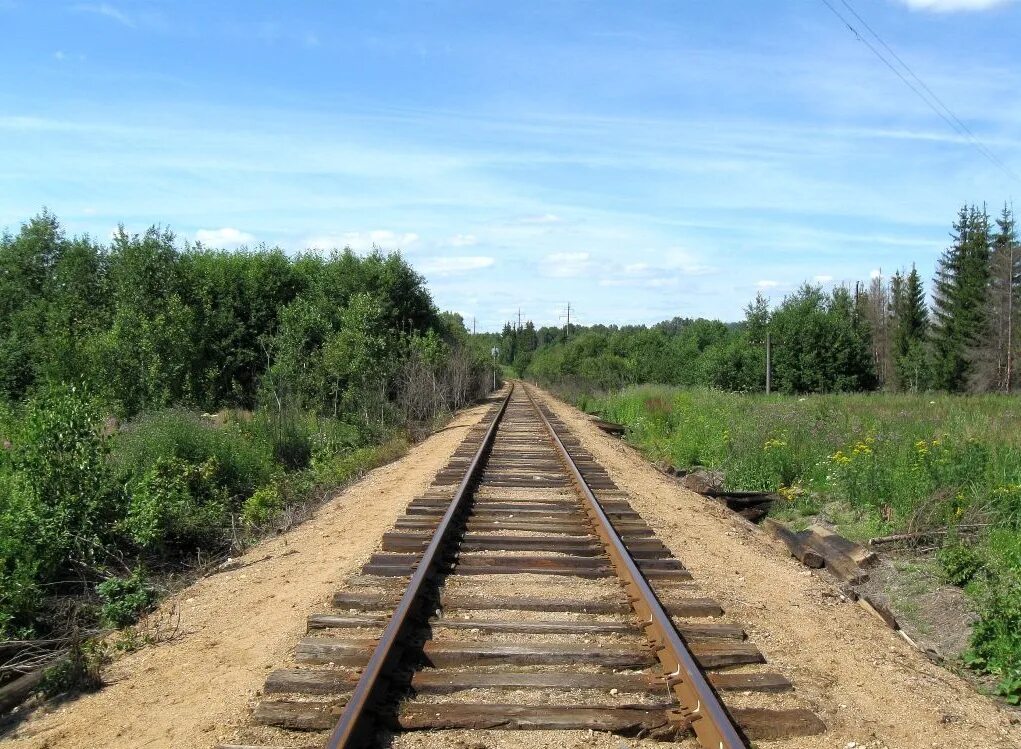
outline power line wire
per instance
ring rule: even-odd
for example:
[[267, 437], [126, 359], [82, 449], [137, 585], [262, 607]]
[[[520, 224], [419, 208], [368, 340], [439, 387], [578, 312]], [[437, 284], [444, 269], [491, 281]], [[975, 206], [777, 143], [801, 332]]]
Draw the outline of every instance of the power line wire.
[[971, 141], [979, 151], [1000, 168], [1017, 180], [1017, 175], [983, 143], [965, 123], [950, 108], [914, 71], [878, 33], [868, 23], [857, 11], [848, 0], [840, 0], [844, 5], [862, 25], [897, 62], [904, 70], [921, 88], [939, 108], [943, 110], [957, 125], [956, 130]]
[[846, 0], [840, 0], [855, 17], [900, 64], [918, 84], [914, 83], [870, 42], [829, 0], [820, 0], [861, 43], [862, 43], [936, 114], [955, 132], [965, 138], [989, 161], [1013, 180], [1021, 181], [1020, 177], [1008, 166], [991, 152], [957, 116], [932, 91], [867, 23]]

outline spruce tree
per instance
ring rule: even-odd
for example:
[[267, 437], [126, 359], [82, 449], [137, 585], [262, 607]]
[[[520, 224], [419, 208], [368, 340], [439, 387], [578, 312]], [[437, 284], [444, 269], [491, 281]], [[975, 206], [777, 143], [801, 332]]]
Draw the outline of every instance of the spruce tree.
[[898, 272], [893, 278], [891, 284], [891, 299], [893, 318], [893, 354], [899, 387], [914, 391], [923, 389], [929, 385], [926, 337], [929, 323], [923, 284], [915, 265], [906, 277]]
[[951, 235], [953, 242], [940, 258], [934, 283], [934, 328], [933, 345], [935, 386], [952, 391], [961, 391], [973, 384], [971, 380], [987, 324], [987, 307], [986, 298], [990, 274], [990, 251], [989, 220], [985, 210], [965, 206], [960, 210]]
[[997, 233], [992, 239], [986, 337], [982, 351], [986, 389], [1011, 391], [1014, 377], [1014, 357], [1016, 350], [1018, 311], [1018, 291], [1021, 284], [1021, 252], [1018, 247], [1015, 221], [1012, 210], [1006, 204], [997, 222]]

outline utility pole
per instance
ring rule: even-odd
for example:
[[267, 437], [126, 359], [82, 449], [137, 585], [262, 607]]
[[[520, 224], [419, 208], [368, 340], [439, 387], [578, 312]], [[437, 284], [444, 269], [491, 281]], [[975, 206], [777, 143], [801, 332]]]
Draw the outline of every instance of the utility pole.
[[768, 331], [766, 333], [766, 369], [765, 390], [767, 396], [771, 393], [771, 337]]
[[476, 333], [476, 319], [474, 315], [472, 320], [473, 324], [472, 327], [472, 331], [473, 337]]
[[521, 314], [521, 310], [520, 306], [518, 310], [517, 321], [517, 330], [520, 331], [522, 327], [521, 322], [522, 312]]
[[569, 301], [567, 305], [566, 318], [566, 338], [569, 338], [570, 334], [570, 316], [571, 306]]

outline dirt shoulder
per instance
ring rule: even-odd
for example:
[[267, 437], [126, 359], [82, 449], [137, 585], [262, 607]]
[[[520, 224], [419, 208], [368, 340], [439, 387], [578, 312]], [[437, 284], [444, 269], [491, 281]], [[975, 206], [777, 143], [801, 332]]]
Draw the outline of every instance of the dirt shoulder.
[[546, 401], [583, 442], [621, 488], [632, 494], [632, 503], [670, 549], [691, 570], [697, 582], [723, 605], [729, 618], [744, 625], [752, 641], [763, 651], [770, 663], [794, 681], [798, 696], [822, 718], [829, 729], [821, 746], [885, 749], [947, 748], [965, 746], [999, 749], [1021, 746], [1021, 730], [1016, 713], [975, 692], [965, 680], [931, 662], [857, 605], [841, 601], [833, 585], [796, 563], [761, 531], [736, 521], [728, 511], [681, 487], [676, 481], [660, 473], [634, 449], [597, 429], [585, 414], [545, 394]]
[[238, 560], [251, 566], [205, 578], [165, 602], [163, 610], [180, 610], [180, 635], [171, 642], [147, 648], [120, 658], [104, 673], [109, 685], [100, 691], [55, 708], [40, 709], [0, 742], [6, 746], [39, 749], [134, 749], [138, 747], [211, 747], [247, 718], [249, 709], [269, 670], [287, 661], [295, 644], [305, 633], [305, 615], [324, 608], [335, 589], [368, 558], [408, 502], [425, 490], [467, 433], [467, 429], [483, 416], [487, 404], [461, 412], [447, 427], [413, 448], [403, 459], [374, 470], [321, 507], [315, 518], [285, 534], [257, 545]]

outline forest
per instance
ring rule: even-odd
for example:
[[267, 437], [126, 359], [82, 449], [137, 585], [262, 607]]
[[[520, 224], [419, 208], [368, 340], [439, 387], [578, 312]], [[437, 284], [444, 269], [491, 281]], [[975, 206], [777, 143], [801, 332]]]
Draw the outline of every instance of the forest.
[[789, 394], [871, 391], [978, 393], [1014, 391], [1019, 381], [1016, 362], [1021, 340], [1018, 324], [1021, 319], [1021, 254], [1013, 212], [1006, 206], [994, 222], [983, 207], [963, 206], [953, 224], [950, 245], [941, 256], [929, 290], [915, 267], [828, 291], [807, 282], [772, 308], [761, 294], [749, 304], [740, 323], [678, 318], [651, 326], [534, 327], [506, 325], [499, 336], [488, 335], [486, 343], [500, 347], [501, 363], [536, 381], [574, 391], [609, 390], [642, 383], [705, 387], [736, 392], [758, 392], [765, 388], [766, 335], [770, 335], [773, 391]]
[[[46, 638], [56, 642], [128, 623], [148, 609], [173, 579], [218, 562], [262, 533], [296, 522], [331, 490], [397, 454], [449, 414], [487, 393], [491, 375], [488, 357], [475, 353], [459, 315], [438, 312], [422, 279], [398, 254], [338, 252], [290, 254], [266, 247], [231, 252], [180, 242], [169, 229], [154, 227], [139, 236], [120, 229], [108, 243], [66, 235], [56, 217], [45, 211], [0, 238], [0, 641]], [[24, 664], [5, 662], [0, 679]]]

